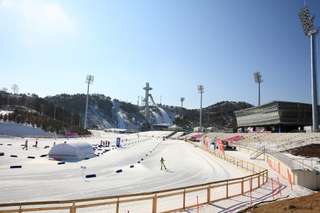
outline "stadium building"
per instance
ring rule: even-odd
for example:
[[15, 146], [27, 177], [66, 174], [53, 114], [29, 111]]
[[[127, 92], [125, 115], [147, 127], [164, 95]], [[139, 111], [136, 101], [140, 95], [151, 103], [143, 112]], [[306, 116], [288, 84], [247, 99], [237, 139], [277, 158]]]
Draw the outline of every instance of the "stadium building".
[[266, 131], [279, 132], [290, 132], [294, 131], [303, 130], [304, 127], [312, 125], [312, 108], [311, 104], [300, 103], [292, 102], [279, 101], [275, 101], [259, 106], [236, 111], [235, 112], [238, 129], [245, 131], [249, 129], [247, 128], [252, 128], [254, 131], [258, 129], [262, 129]]

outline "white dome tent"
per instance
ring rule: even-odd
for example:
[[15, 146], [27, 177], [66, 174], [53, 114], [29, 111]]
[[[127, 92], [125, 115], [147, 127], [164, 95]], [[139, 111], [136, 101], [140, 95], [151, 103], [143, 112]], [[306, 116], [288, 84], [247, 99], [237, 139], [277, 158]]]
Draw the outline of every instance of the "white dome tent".
[[56, 146], [52, 147], [49, 153], [49, 158], [62, 161], [80, 161], [86, 159], [91, 158], [95, 156], [94, 151], [91, 145], [87, 143], [81, 142], [80, 144], [79, 142], [75, 143], [68, 143], [64, 143], [55, 145]]

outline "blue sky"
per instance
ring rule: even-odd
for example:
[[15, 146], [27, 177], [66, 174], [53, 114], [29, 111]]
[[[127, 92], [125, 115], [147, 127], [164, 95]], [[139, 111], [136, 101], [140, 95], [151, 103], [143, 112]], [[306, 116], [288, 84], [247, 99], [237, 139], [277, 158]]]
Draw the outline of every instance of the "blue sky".
[[[205, 88], [204, 101], [205, 106], [224, 100], [246, 101], [253, 104], [257, 103], [257, 87], [253, 80], [253, 72], [261, 71], [264, 81], [262, 88], [262, 104], [274, 100], [282, 100], [310, 102], [310, 91], [309, 40], [304, 36], [297, 14], [303, 4], [303, 0], [152, 0], [89, 0], [55, 0], [0, 0], [0, 88], [5, 87], [10, 88], [13, 83], [18, 84], [21, 92], [38, 94], [44, 96], [62, 93], [85, 93], [85, 77], [89, 72], [96, 77], [91, 89], [92, 93], [99, 93], [136, 104], [138, 96], [144, 95], [142, 88], [147, 80], [154, 89], [152, 93], [157, 103], [162, 95], [162, 104], [179, 105], [180, 97], [186, 97], [185, 106], [189, 108], [199, 107], [199, 95], [196, 89], [198, 84], [203, 84]], [[317, 25], [320, 26], [320, 0], [306, 0], [316, 18]], [[319, 51], [319, 37], [317, 49]]]

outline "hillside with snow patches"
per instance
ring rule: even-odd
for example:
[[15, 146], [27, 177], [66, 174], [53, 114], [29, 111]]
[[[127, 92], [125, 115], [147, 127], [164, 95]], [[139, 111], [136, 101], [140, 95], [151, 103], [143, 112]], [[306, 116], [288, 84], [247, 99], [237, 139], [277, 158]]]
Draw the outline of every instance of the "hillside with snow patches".
[[[64, 125], [63, 129], [72, 129], [82, 127], [84, 119], [84, 113], [86, 98], [86, 94], [77, 94], [71, 95], [67, 94], [63, 94], [41, 98], [34, 94], [30, 95], [22, 94], [16, 95], [9, 93], [0, 92], [0, 110], [9, 110], [13, 111], [17, 109], [24, 111], [32, 112], [41, 116], [41, 120], [48, 120], [52, 122], [46, 125], [52, 125], [55, 121], [59, 121], [58, 125]], [[147, 123], [145, 116], [145, 107], [137, 105], [111, 98], [101, 94], [93, 94], [89, 96], [88, 119], [87, 127], [97, 129], [116, 128], [135, 130], [143, 130]], [[180, 107], [157, 104], [150, 106], [150, 124], [162, 124], [171, 125], [175, 124], [189, 130], [199, 125], [199, 109], [188, 109]], [[207, 107], [203, 108], [203, 125], [206, 127], [213, 127], [218, 131], [223, 131], [227, 129], [236, 129], [236, 121], [233, 111], [253, 106], [244, 102], [223, 101]]]

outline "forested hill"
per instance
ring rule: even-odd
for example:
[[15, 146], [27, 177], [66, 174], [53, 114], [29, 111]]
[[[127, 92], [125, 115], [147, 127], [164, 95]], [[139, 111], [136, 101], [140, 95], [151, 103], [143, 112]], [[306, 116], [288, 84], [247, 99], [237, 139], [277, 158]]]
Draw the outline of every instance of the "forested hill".
[[[202, 113], [203, 115], [203, 127], [212, 127], [213, 131], [229, 131], [233, 130], [234, 132], [237, 127], [236, 120], [234, 113], [234, 111], [247, 108], [254, 106], [245, 102], [223, 101], [204, 108]], [[199, 109], [188, 110], [182, 108], [181, 113], [182, 116], [177, 117], [176, 122], [177, 125], [182, 126], [192, 127], [199, 126]]]
[[[82, 131], [86, 98], [86, 94], [77, 94], [73, 95], [63, 94], [41, 98], [36, 95], [14, 94], [0, 91], [0, 109], [11, 110], [15, 110], [15, 114], [9, 118], [18, 122], [34, 124], [47, 130], [52, 131], [56, 131], [73, 130]], [[101, 94], [91, 94], [88, 112], [88, 127], [101, 129], [106, 128], [122, 128], [140, 130], [146, 123], [144, 108], [133, 104], [117, 100]], [[217, 131], [224, 131], [236, 128], [236, 121], [233, 111], [246, 108], [253, 106], [244, 102], [223, 101], [207, 107], [203, 109], [203, 126], [210, 127]], [[163, 123], [176, 124], [186, 129], [191, 129], [199, 125], [199, 110], [163, 105], [151, 107], [151, 119], [153, 123]]]

